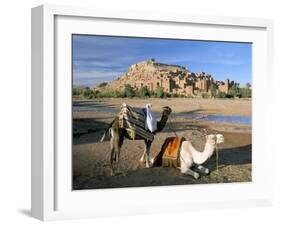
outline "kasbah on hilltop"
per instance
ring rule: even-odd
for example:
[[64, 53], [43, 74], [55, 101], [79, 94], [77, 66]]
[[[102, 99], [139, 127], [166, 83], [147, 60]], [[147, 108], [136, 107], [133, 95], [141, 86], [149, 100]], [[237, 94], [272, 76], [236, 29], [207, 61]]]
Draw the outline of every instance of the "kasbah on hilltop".
[[150, 91], [155, 91], [158, 87], [162, 87], [164, 92], [172, 94], [180, 94], [186, 96], [196, 97], [202, 94], [211, 95], [212, 89], [215, 89], [215, 93], [222, 92], [227, 94], [230, 88], [234, 85], [240, 85], [228, 79], [224, 81], [218, 81], [213, 78], [212, 75], [204, 72], [198, 73], [194, 73], [190, 71], [184, 67], [177, 65], [166, 64], [160, 63], [155, 61], [155, 59], [152, 59], [145, 61], [134, 64], [129, 67], [128, 71], [117, 79], [107, 84], [97, 86], [97, 90], [103, 89], [110, 90], [119, 90], [125, 87], [125, 85], [130, 85], [134, 90], [138, 90], [145, 85]]

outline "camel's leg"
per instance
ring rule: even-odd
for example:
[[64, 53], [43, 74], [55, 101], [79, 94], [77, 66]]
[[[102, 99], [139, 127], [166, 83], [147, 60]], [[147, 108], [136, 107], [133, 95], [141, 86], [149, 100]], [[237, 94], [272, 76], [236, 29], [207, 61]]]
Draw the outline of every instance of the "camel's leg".
[[146, 140], [145, 143], [146, 147], [145, 148], [145, 156], [146, 168], [149, 168], [151, 166], [150, 151], [151, 146], [152, 142], [153, 141], [150, 141]]
[[145, 149], [139, 161], [142, 163], [143, 163], [145, 159], [146, 149]]
[[121, 148], [123, 144], [125, 136], [124, 135], [123, 131], [120, 131], [119, 129], [118, 134], [119, 135], [117, 140], [116, 141], [115, 146], [116, 144], [116, 151], [117, 149], [116, 154], [116, 162], [120, 161], [119, 160]]
[[112, 129], [111, 132], [111, 134], [112, 132], [110, 141], [111, 153], [110, 157], [111, 171], [111, 175], [114, 175], [115, 173], [114, 167], [114, 163], [118, 162], [119, 158], [119, 154], [120, 150], [118, 143], [119, 144], [120, 135], [116, 129]]
[[110, 142], [110, 151], [111, 149], [110, 158], [110, 164], [111, 172], [111, 176], [114, 176], [115, 175], [114, 168], [114, 162], [112, 161], [115, 161], [116, 157], [114, 143], [114, 139], [115, 138], [111, 137]]
[[208, 168], [204, 167], [201, 165], [195, 165], [194, 168], [195, 166], [195, 170], [196, 170], [200, 173], [207, 175], [210, 173]]
[[191, 170], [192, 169], [187, 169], [187, 170], [184, 174], [192, 176], [194, 179], [198, 179], [200, 176], [200, 174]]
[[145, 161], [145, 157], [147, 152], [147, 147], [146, 140], [144, 140], [145, 144], [144, 152], [143, 153], [139, 161], [142, 163]]
[[139, 160], [142, 164], [145, 160], [146, 164], [146, 167], [149, 168], [151, 164], [152, 164], [154, 160], [149, 158], [151, 143], [152, 145], [152, 141], [150, 141], [144, 140], [145, 144], [145, 149], [140, 160]]

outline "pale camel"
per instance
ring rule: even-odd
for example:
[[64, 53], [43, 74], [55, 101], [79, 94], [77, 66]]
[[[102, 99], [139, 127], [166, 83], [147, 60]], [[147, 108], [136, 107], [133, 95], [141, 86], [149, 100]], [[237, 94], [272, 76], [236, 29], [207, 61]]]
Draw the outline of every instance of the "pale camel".
[[[185, 174], [190, 175], [196, 179], [200, 177], [200, 173], [205, 174], [209, 174], [209, 169], [205, 168], [201, 164], [205, 163], [212, 155], [216, 149], [217, 148], [217, 144], [223, 143], [224, 141], [224, 136], [221, 134], [213, 135], [215, 134], [209, 134], [211, 135], [206, 135], [206, 142], [205, 147], [203, 151], [199, 151], [194, 148], [190, 141], [184, 141], [181, 146], [180, 153], [180, 167], [177, 167], [180, 169], [181, 173]], [[199, 172], [199, 173], [192, 170], [191, 169], [192, 166], [196, 166], [195, 167]]]

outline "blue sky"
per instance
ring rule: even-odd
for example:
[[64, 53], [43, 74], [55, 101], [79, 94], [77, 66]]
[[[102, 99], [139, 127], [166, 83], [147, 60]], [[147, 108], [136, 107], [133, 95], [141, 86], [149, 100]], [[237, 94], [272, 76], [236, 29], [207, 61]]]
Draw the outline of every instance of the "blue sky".
[[129, 66], [138, 62], [154, 58], [158, 62], [170, 64], [177, 64], [185, 67], [193, 72], [206, 72], [211, 74], [216, 80], [223, 80], [229, 78], [238, 82], [242, 85], [251, 81], [252, 67], [252, 56], [251, 58], [252, 45], [248, 43], [220, 42], [206, 41], [182, 40], [155, 39], [149, 38], [112, 37], [108, 36], [79, 35], [73, 35], [73, 85], [84, 85], [92, 87], [104, 81], [108, 82], [116, 78], [126, 72]]

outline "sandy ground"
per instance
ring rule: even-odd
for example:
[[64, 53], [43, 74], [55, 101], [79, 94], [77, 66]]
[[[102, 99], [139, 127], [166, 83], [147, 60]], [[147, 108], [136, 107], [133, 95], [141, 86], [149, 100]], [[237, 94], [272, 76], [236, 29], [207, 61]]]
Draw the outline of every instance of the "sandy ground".
[[[203, 150], [205, 142], [204, 133], [222, 133], [225, 137], [225, 143], [219, 147], [219, 169], [217, 170], [214, 156], [204, 164], [211, 171], [210, 175], [201, 177], [200, 179], [196, 180], [188, 176], [182, 175], [178, 169], [172, 168], [155, 167], [146, 169], [139, 161], [144, 149], [144, 145], [143, 141], [137, 141], [125, 140], [121, 153], [116, 176], [110, 176], [109, 159], [109, 140], [101, 143], [99, 141], [106, 127], [112, 120], [123, 102], [135, 107], [142, 107], [148, 102], [152, 103], [154, 111], [158, 112], [160, 117], [161, 107], [169, 105], [173, 110], [173, 112], [182, 113], [194, 112], [201, 114], [241, 115], [246, 116], [251, 116], [251, 101], [243, 100], [221, 100], [175, 98], [177, 99], [107, 99], [73, 102], [77, 105], [90, 106], [101, 110], [93, 111], [73, 111], [73, 189], [111, 188], [116, 187], [152, 186], [214, 183], [235, 182], [247, 182], [251, 181], [252, 158], [251, 149], [251, 126], [247, 125], [228, 123], [206, 121], [201, 119], [197, 120], [183, 117], [172, 117], [163, 131], [157, 134], [153, 143], [151, 150], [151, 157], [157, 155], [166, 137], [175, 135], [170, 128], [175, 129], [179, 136], [183, 136], [191, 141], [198, 150]], [[107, 112], [101, 111], [105, 107], [110, 110]]]

